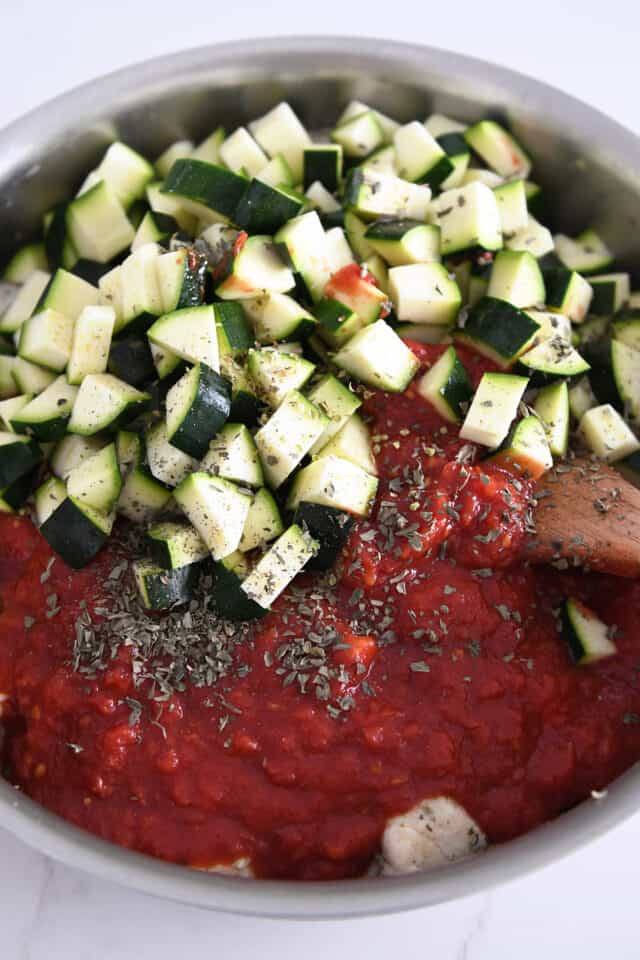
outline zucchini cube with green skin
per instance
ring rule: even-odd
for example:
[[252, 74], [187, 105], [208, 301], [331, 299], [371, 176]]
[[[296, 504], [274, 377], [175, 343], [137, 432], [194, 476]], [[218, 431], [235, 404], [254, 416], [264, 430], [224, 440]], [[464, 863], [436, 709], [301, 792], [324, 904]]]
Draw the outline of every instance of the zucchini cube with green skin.
[[[16, 366], [17, 358], [6, 355], [0, 355], [0, 400], [10, 399], [16, 396], [21, 389], [26, 393], [26, 388], [21, 387], [14, 375]], [[53, 378], [56, 376], [48, 371], [42, 371]], [[28, 364], [37, 369], [36, 365]]]
[[562, 635], [568, 647], [571, 658], [577, 665], [583, 665], [601, 660], [616, 655], [618, 649], [610, 636], [610, 631], [606, 624], [599, 619], [593, 611], [580, 601], [575, 598], [569, 598], [564, 603], [562, 611]]
[[628, 273], [614, 273], [590, 276], [589, 281], [593, 291], [593, 297], [590, 307], [590, 312], [598, 316], [607, 316], [617, 312], [628, 303], [630, 295], [630, 279]]
[[254, 386], [244, 366], [229, 357], [222, 357], [222, 367], [223, 375], [230, 381], [232, 397], [230, 415], [230, 420], [234, 422], [241, 422], [251, 426], [256, 424], [262, 408], [262, 404], [256, 394]]
[[156, 262], [156, 273], [162, 308], [161, 312], [165, 314], [178, 310], [198, 306], [203, 302], [205, 290], [207, 267], [206, 259], [193, 247], [183, 247], [160, 255]]
[[526, 368], [528, 375], [539, 374], [544, 375], [543, 379], [547, 377], [571, 377], [580, 375], [590, 369], [589, 364], [572, 346], [568, 341], [561, 337], [556, 336], [544, 341], [520, 356], [520, 364]]
[[126, 327], [128, 331], [146, 329], [164, 310], [158, 279], [158, 264], [161, 248], [156, 244], [152, 243], [141, 247], [124, 260], [121, 266], [122, 312], [115, 325], [115, 332], [119, 333]]
[[525, 226], [514, 233], [504, 238], [505, 247], [510, 250], [527, 251], [539, 259], [551, 253], [554, 249], [553, 237], [548, 229], [538, 222], [530, 213]]
[[286, 530], [263, 556], [243, 582], [241, 588], [248, 597], [264, 609], [268, 609], [277, 598], [301, 571], [317, 550], [317, 544], [310, 536], [294, 523]]
[[219, 373], [219, 362], [218, 339], [213, 305], [203, 305], [174, 311], [159, 318], [146, 332], [150, 341], [191, 363], [201, 362]]
[[545, 289], [543, 276], [537, 261], [530, 253], [502, 250], [496, 255], [491, 270], [487, 296], [492, 298], [506, 301], [521, 309], [543, 304], [545, 300]]
[[520, 402], [528, 384], [528, 378], [508, 374], [496, 373], [485, 373], [482, 378], [475, 394], [460, 431], [460, 438], [465, 440], [492, 448], [497, 448], [504, 441], [515, 418]]
[[270, 236], [250, 236], [234, 257], [229, 275], [216, 287], [216, 295], [224, 300], [239, 300], [255, 298], [266, 292], [286, 293], [294, 288], [295, 282], [293, 274], [280, 257], [274, 241]]
[[245, 354], [254, 344], [255, 340], [241, 303], [233, 301], [223, 301], [213, 304], [216, 323], [219, 355], [221, 359], [226, 358], [236, 358]]
[[440, 257], [440, 228], [431, 224], [425, 224], [415, 220], [380, 220], [372, 224], [366, 229], [365, 238], [374, 250], [383, 257], [386, 262], [392, 266], [438, 261]]
[[0, 333], [15, 333], [23, 324], [34, 312], [40, 300], [50, 281], [50, 274], [43, 270], [37, 269], [30, 273], [8, 307], [0, 317]]
[[600, 403], [610, 403], [636, 423], [640, 422], [640, 352], [618, 340], [607, 338], [587, 347], [591, 368], [589, 379], [594, 393]]
[[323, 214], [343, 216], [342, 208], [333, 195], [323, 185], [320, 181], [315, 181], [305, 192], [305, 205], [311, 204], [321, 215]]
[[241, 588], [242, 582], [248, 575], [250, 571], [250, 566], [246, 557], [238, 550], [214, 564], [214, 582], [209, 598], [210, 605], [218, 616], [233, 622], [241, 622], [258, 619], [265, 616], [268, 611], [248, 598]]
[[161, 189], [162, 193], [178, 200], [188, 210], [198, 215], [201, 209], [212, 211], [221, 218], [231, 220], [248, 182], [246, 178], [216, 164], [197, 159], [189, 158], [176, 160]]
[[152, 164], [126, 144], [117, 141], [110, 145], [96, 170], [98, 177], [106, 182], [125, 209], [129, 207], [134, 200], [144, 196], [146, 185], [153, 179], [154, 171]]
[[312, 456], [316, 456], [329, 441], [345, 424], [350, 417], [358, 410], [362, 403], [362, 399], [332, 374], [328, 373], [322, 376], [318, 382], [310, 389], [307, 395], [308, 399], [318, 407], [328, 418], [328, 423], [322, 435], [310, 450]]
[[209, 447], [200, 464], [200, 470], [249, 487], [261, 487], [264, 481], [262, 469], [254, 439], [245, 424], [227, 423], [212, 440]]
[[133, 562], [133, 571], [139, 593], [144, 607], [151, 610], [168, 610], [180, 605], [187, 603], [192, 599], [199, 577], [199, 569], [198, 564], [187, 565], [168, 570], [148, 560], [139, 560]]
[[635, 309], [634, 310], [622, 311], [612, 324], [612, 334], [613, 338], [636, 350], [640, 350], [640, 316]]
[[200, 143], [191, 153], [191, 158], [196, 159], [210, 163], [218, 163], [219, 159], [219, 149], [225, 138], [225, 132], [223, 127], [219, 126]]
[[525, 180], [514, 180], [494, 188], [494, 194], [498, 203], [502, 231], [505, 242], [527, 226], [528, 220], [528, 212]]
[[470, 311], [463, 329], [455, 332], [455, 339], [465, 344], [490, 359], [503, 369], [508, 369], [515, 364], [519, 356], [527, 351], [536, 341], [540, 328], [539, 324], [530, 316], [506, 301], [484, 296]]
[[560, 337], [571, 343], [573, 333], [571, 323], [568, 317], [560, 314], [542, 310], [533, 309], [529, 309], [525, 311], [529, 317], [539, 324], [539, 330], [536, 336], [537, 343], [557, 337]]
[[342, 180], [343, 158], [343, 149], [341, 143], [331, 144], [314, 144], [304, 149], [303, 158], [303, 185], [306, 192], [313, 183], [319, 182], [331, 193], [335, 193], [338, 189]]
[[11, 426], [11, 419], [25, 406], [33, 399], [33, 394], [20, 394], [20, 395], [5, 399], [0, 401], [0, 430], [5, 430], [11, 433], [15, 432]]
[[73, 338], [74, 320], [54, 309], [43, 309], [26, 320], [21, 329], [19, 353], [22, 358], [59, 373], [65, 369], [70, 357]]
[[614, 260], [613, 253], [599, 235], [593, 230], [589, 229], [580, 234], [577, 238], [573, 239], [563, 234], [557, 234], [554, 238], [555, 249], [560, 260], [568, 270], [576, 271], [584, 275], [589, 275], [604, 270], [612, 264]]
[[544, 386], [538, 393], [534, 403], [534, 410], [541, 422], [545, 432], [551, 453], [555, 457], [566, 457], [568, 447], [570, 420], [569, 389], [566, 380]]
[[119, 200], [105, 181], [101, 180], [73, 200], [67, 210], [67, 227], [71, 241], [80, 257], [102, 263], [107, 263], [132, 244], [135, 236], [135, 232]]
[[286, 294], [270, 293], [255, 299], [242, 301], [242, 307], [251, 322], [256, 339], [262, 344], [306, 338], [317, 326], [317, 319], [294, 299]]
[[391, 392], [403, 392], [417, 371], [420, 362], [397, 334], [382, 319], [364, 328], [348, 341], [334, 357], [334, 364], [369, 386]]
[[160, 346], [153, 342], [149, 341], [149, 347], [152, 359], [156, 372], [159, 381], [164, 380], [174, 374], [178, 375], [186, 365], [182, 358]]
[[87, 565], [97, 554], [110, 536], [115, 514], [103, 514], [75, 500], [67, 495], [64, 483], [54, 476], [37, 490], [35, 496], [36, 512], [40, 533], [58, 555], [73, 569], [79, 569]]
[[15, 284], [24, 284], [31, 273], [37, 270], [48, 271], [48, 264], [44, 243], [32, 243], [24, 246], [17, 250], [6, 266], [1, 278], [3, 282]]
[[385, 139], [383, 131], [374, 111], [366, 111], [341, 122], [331, 132], [332, 141], [342, 146], [346, 157], [362, 158], [366, 157], [376, 149], [384, 144]]
[[85, 376], [91, 373], [105, 373], [107, 366], [116, 316], [112, 306], [88, 306], [83, 309], [74, 326], [70, 353], [67, 368], [67, 378], [70, 383], [76, 385], [82, 382]]
[[389, 282], [388, 269], [387, 265], [380, 255], [375, 254], [365, 260], [362, 266], [374, 279], [377, 285], [387, 297], [389, 294]]
[[[331, 275], [328, 246], [324, 229], [316, 211], [312, 211], [289, 220], [274, 236], [274, 241], [282, 255], [302, 281], [311, 299], [315, 303], [321, 299]], [[287, 292], [285, 289], [278, 292]]]
[[454, 347], [450, 345], [428, 371], [421, 377], [416, 386], [417, 392], [434, 407], [441, 417], [451, 423], [461, 423], [473, 395], [473, 390], [466, 371], [457, 354]]
[[220, 144], [218, 154], [224, 165], [235, 173], [253, 177], [267, 164], [268, 160], [266, 155], [245, 127], [240, 126]]
[[306, 384], [315, 370], [315, 365], [302, 357], [286, 353], [273, 349], [250, 350], [247, 363], [247, 370], [256, 388], [257, 393], [271, 408], [277, 408], [292, 390], [298, 390]]
[[482, 183], [474, 182], [462, 187], [443, 192], [432, 202], [433, 221], [441, 229], [441, 254], [445, 256], [460, 252], [479, 248], [485, 251], [495, 251], [501, 249], [503, 245], [501, 218], [497, 200], [493, 191]]
[[170, 521], [154, 523], [147, 532], [152, 561], [159, 567], [166, 570], [174, 570], [198, 563], [209, 556], [208, 549], [195, 529], [187, 524]]
[[150, 397], [148, 393], [140, 391], [109, 373], [105, 374], [91, 374], [85, 377], [78, 389], [68, 427], [69, 432], [85, 436], [95, 434], [106, 429], [114, 429], [133, 419], [146, 408]]
[[440, 184], [441, 190], [447, 190], [460, 186], [467, 171], [471, 157], [470, 151], [461, 131], [451, 130], [438, 135], [425, 123], [426, 128], [436, 140], [447, 156], [452, 166], [452, 171]]
[[[148, 184], [146, 191], [147, 202], [154, 213], [170, 217], [175, 220], [179, 229], [190, 235], [195, 234], [198, 221], [198, 216], [191, 211], [194, 206], [200, 210], [205, 210], [188, 200], [182, 199], [163, 192], [164, 183], [159, 181]], [[217, 216], [212, 213], [211, 218]]]
[[140, 387], [155, 379], [156, 370], [148, 339], [143, 335], [132, 334], [128, 336], [120, 337], [113, 341], [109, 352], [108, 363], [108, 372], [134, 387]]
[[166, 247], [172, 235], [178, 231], [178, 222], [172, 217], [149, 209], [144, 215], [137, 229], [131, 248], [132, 252], [149, 243], [156, 243]]
[[434, 190], [453, 173], [453, 165], [443, 148], [429, 132], [423, 124], [418, 121], [412, 121], [396, 130], [394, 138], [397, 172], [400, 177], [411, 182], [426, 183]]
[[419, 263], [393, 267], [389, 271], [389, 290], [398, 320], [408, 322], [441, 325], [453, 325], [462, 304], [462, 297], [457, 283], [449, 277], [447, 269], [439, 263]]
[[39, 299], [37, 306], [37, 311], [50, 309], [63, 314], [72, 321], [76, 321], [83, 309], [88, 306], [97, 305], [99, 298], [99, 290], [94, 286], [78, 276], [63, 269], [57, 269]]
[[50, 462], [51, 470], [53, 474], [66, 482], [69, 475], [78, 466], [98, 453], [107, 445], [105, 440], [101, 437], [84, 437], [68, 434], [60, 439], [56, 444]]
[[383, 133], [385, 143], [388, 144], [392, 143], [394, 134], [400, 125], [398, 122], [377, 110], [358, 100], [351, 100], [340, 115], [338, 121], [338, 125], [363, 114], [367, 112], [373, 112], [380, 127]]
[[524, 179], [528, 177], [531, 170], [531, 161], [512, 135], [496, 121], [484, 120], [468, 128], [464, 134], [465, 139], [474, 152], [490, 167], [503, 177], [508, 178], [518, 177]]
[[0, 489], [0, 513], [15, 513], [26, 503], [32, 492], [35, 479], [37, 475], [37, 469], [18, 478], [11, 485], [4, 488]]
[[292, 391], [257, 433], [255, 439], [267, 483], [276, 490], [299, 464], [325, 430], [329, 419], [321, 411], [298, 391]]
[[378, 485], [378, 479], [368, 474], [360, 467], [347, 460], [331, 455], [321, 457], [299, 471], [293, 480], [287, 501], [287, 508], [294, 511], [302, 501], [332, 507], [357, 516], [368, 516], [373, 506]]
[[344, 216], [344, 230], [349, 244], [352, 249], [354, 254], [359, 261], [365, 260], [376, 252], [369, 242], [366, 238], [367, 223], [351, 210], [346, 210]]
[[367, 473], [373, 476], [378, 476], [378, 470], [372, 450], [370, 433], [369, 429], [360, 416], [356, 413], [349, 417], [343, 425], [318, 452], [314, 454], [314, 459], [320, 459], [324, 457], [334, 456], [348, 461], [363, 469]]
[[353, 336], [356, 332], [362, 328], [363, 324], [358, 314], [344, 303], [336, 299], [325, 299], [319, 302], [315, 309], [318, 325], [318, 336], [330, 346], [337, 349]]
[[415, 324], [401, 323], [394, 326], [396, 333], [404, 339], [413, 340], [419, 343], [430, 344], [437, 344], [445, 342], [451, 342], [451, 335], [452, 329], [450, 325], [443, 326], [439, 325]]
[[303, 160], [304, 150], [311, 145], [311, 138], [303, 125], [289, 104], [285, 102], [281, 102], [264, 115], [249, 124], [249, 130], [264, 152], [271, 157], [281, 153], [292, 172], [295, 183], [301, 183], [303, 175]]
[[205, 364], [198, 363], [180, 378], [168, 391], [166, 399], [166, 411], [167, 439], [170, 444], [190, 456], [198, 460], [205, 456], [212, 439], [228, 419], [231, 405], [231, 387], [227, 380]]
[[[0, 395], [12, 396], [16, 394], [15, 385], [21, 393], [29, 394], [36, 396], [41, 393], [56, 380], [56, 374], [37, 365], [18, 357], [6, 357], [0, 356]], [[7, 364], [6, 371], [9, 379], [5, 382], [5, 363]], [[3, 390], [3, 386], [10, 388]]]
[[640, 443], [633, 432], [616, 409], [609, 404], [604, 404], [586, 411], [580, 421], [578, 434], [588, 448], [600, 458], [608, 462], [615, 462], [625, 458], [640, 449]]
[[557, 311], [569, 317], [574, 324], [581, 324], [587, 317], [593, 296], [593, 290], [589, 283], [577, 272], [561, 268], [544, 271], [544, 278], [546, 290], [546, 302], [549, 309]]
[[518, 422], [510, 431], [508, 436], [499, 449], [489, 458], [491, 462], [531, 479], [537, 479], [553, 466], [553, 459], [543, 425], [536, 415], [529, 415]]
[[232, 482], [201, 472], [195, 472], [186, 477], [174, 492], [175, 499], [212, 554], [214, 560], [219, 560], [238, 549], [244, 526], [251, 503], [251, 497], [242, 491]]
[[152, 475], [143, 465], [134, 465], [126, 474], [117, 506], [117, 512], [132, 522], [141, 525], [146, 524], [161, 511], [166, 508], [171, 496], [171, 491], [156, 479]]
[[254, 496], [245, 523], [239, 549], [243, 552], [248, 552], [262, 546], [280, 536], [284, 529], [279, 509], [273, 496], [269, 490], [263, 487]]
[[301, 502], [295, 511], [293, 522], [309, 533], [318, 545], [317, 553], [307, 563], [307, 570], [328, 570], [334, 565], [349, 537], [354, 521], [353, 516], [343, 511], [326, 506], [313, 503]]
[[347, 210], [354, 211], [358, 217], [364, 220], [372, 220], [382, 217], [390, 217], [396, 219], [412, 219], [425, 222], [428, 216], [431, 200], [431, 189], [426, 185], [414, 184], [392, 174], [382, 173], [370, 167], [355, 167], [348, 175], [345, 186], [344, 199]]
[[10, 487], [13, 483], [32, 471], [43, 460], [43, 453], [39, 445], [27, 436], [23, 436], [7, 431], [0, 431], [0, 490]]
[[583, 415], [590, 409], [594, 408], [598, 405], [598, 401], [591, 387], [588, 376], [583, 376], [576, 381], [569, 389], [569, 404], [571, 415], [576, 421], [580, 421]]
[[54, 440], [64, 435], [70, 422], [70, 416], [77, 401], [79, 391], [77, 387], [69, 385], [65, 377], [61, 375], [56, 379], [42, 392], [21, 409], [11, 420], [12, 429], [21, 434], [27, 433], [42, 441]]
[[271, 186], [295, 187], [293, 174], [283, 155], [280, 153], [274, 156], [259, 172], [256, 177], [263, 182]]
[[84, 459], [70, 471], [67, 477], [67, 493], [75, 501], [83, 504], [103, 513], [109, 513], [113, 508], [121, 492], [122, 480], [116, 450], [116, 445], [112, 442], [90, 457]]
[[249, 183], [239, 201], [233, 217], [234, 224], [252, 234], [264, 234], [273, 235], [289, 220], [300, 214], [305, 204], [304, 198], [284, 187], [273, 187], [255, 177]]

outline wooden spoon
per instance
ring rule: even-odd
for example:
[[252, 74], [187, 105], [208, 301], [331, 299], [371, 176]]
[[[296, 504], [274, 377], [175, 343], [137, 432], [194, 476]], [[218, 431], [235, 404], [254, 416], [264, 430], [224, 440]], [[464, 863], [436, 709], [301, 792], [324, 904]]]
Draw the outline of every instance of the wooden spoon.
[[577, 566], [624, 577], [640, 577], [640, 492], [613, 469], [604, 463], [584, 457], [579, 457], [553, 468], [538, 481], [535, 496], [537, 503], [534, 513], [536, 532], [525, 549], [525, 557], [533, 563], [551, 563], [562, 570]]

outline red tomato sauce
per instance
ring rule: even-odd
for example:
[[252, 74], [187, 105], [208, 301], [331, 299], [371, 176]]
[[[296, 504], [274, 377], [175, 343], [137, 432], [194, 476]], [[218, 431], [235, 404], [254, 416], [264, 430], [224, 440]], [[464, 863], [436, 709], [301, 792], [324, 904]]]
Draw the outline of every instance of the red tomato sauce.
[[[242, 654], [249, 671], [211, 687], [188, 686], [164, 703], [159, 725], [155, 703], [134, 715], [126, 698], [143, 699], [133, 683], [129, 649], [121, 646], [105, 670], [94, 676], [75, 671], [70, 661], [74, 624], [82, 606], [99, 601], [111, 559], [107, 552], [88, 570], [72, 574], [52, 553], [26, 518], [0, 517], [0, 680], [3, 772], [29, 795], [72, 822], [111, 841], [177, 863], [206, 867], [248, 856], [257, 875], [315, 880], [362, 874], [377, 851], [386, 819], [428, 796], [447, 794], [463, 804], [493, 842], [503, 842], [562, 812], [610, 782], [640, 757], [640, 582], [527, 567], [517, 560], [526, 532], [529, 490], [505, 471], [488, 463], [468, 465], [458, 437], [411, 389], [401, 398], [374, 393], [366, 402], [381, 479], [374, 516], [355, 525], [328, 594], [311, 578], [279, 599]], [[617, 625], [618, 656], [584, 668], [572, 665], [552, 612], [569, 593], [588, 603], [608, 623]], [[305, 693], [289, 678], [288, 643], [309, 641], [330, 626], [341, 640], [328, 651], [330, 710], [310, 682]], [[463, 361], [476, 381], [485, 363], [461, 349]], [[414, 346], [421, 359], [433, 361], [442, 348]]]

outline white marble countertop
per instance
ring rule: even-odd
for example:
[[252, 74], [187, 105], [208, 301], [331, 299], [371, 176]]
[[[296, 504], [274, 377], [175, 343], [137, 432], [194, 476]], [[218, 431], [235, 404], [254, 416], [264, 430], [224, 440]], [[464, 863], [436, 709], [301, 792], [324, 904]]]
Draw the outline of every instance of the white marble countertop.
[[[135, 894], [50, 861], [0, 830], [0, 957], [10, 960], [158, 960], [203, 950], [221, 957], [279, 959], [303, 948], [307, 960], [328, 956], [346, 958], [364, 951], [373, 960], [395, 953], [404, 960], [429, 956], [442, 960], [533, 960], [580, 955], [585, 960], [607, 954], [619, 960], [636, 960], [640, 954], [636, 924], [640, 814], [611, 834], [562, 862], [506, 887], [456, 903], [402, 916], [324, 924], [321, 931], [309, 924], [251, 920], [211, 914]], [[579, 5], [540, 0], [529, 8], [515, 9], [512, 0], [460, 0], [454, 7], [442, 8], [416, 0], [395, 0], [388, 8], [394, 20], [371, 17], [383, 6], [361, 0], [325, 0], [319, 9], [285, 1], [246, 0], [222, 8], [214, 4], [178, 5], [167, 0], [83, 0], [24, 0], [0, 5], [0, 35], [3, 39], [0, 67], [0, 125], [66, 88], [135, 60], [197, 44], [252, 35], [312, 32], [379, 35], [424, 42], [501, 62], [552, 83], [589, 102], [640, 132], [640, 101], [636, 92], [640, 9], [627, 2], [583, 0]]]

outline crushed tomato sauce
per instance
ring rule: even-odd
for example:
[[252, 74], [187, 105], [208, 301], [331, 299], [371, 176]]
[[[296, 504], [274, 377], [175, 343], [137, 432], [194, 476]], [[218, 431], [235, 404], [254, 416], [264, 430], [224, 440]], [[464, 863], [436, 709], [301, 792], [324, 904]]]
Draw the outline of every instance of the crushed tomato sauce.
[[[505, 841], [562, 812], [604, 786], [640, 758], [640, 582], [524, 566], [517, 558], [527, 533], [530, 490], [525, 482], [488, 463], [467, 464], [462, 442], [410, 388], [399, 398], [374, 392], [365, 402], [382, 481], [373, 516], [355, 525], [328, 591], [310, 577], [279, 599], [242, 649], [243, 670], [211, 687], [188, 686], [163, 702], [160, 723], [153, 703], [133, 684], [130, 647], [121, 646], [102, 672], [74, 671], [70, 661], [74, 623], [82, 607], [100, 603], [112, 558], [107, 550], [90, 569], [71, 573], [25, 518], [0, 516], [0, 746], [5, 774], [33, 798], [76, 824], [111, 841], [173, 862], [203, 867], [249, 857], [257, 875], [315, 880], [355, 876], [365, 871], [378, 850], [386, 819], [428, 796], [447, 794], [461, 802], [493, 842]], [[618, 656], [584, 668], [572, 665], [552, 612], [569, 593], [585, 601], [608, 623], [617, 625]], [[340, 640], [328, 648], [326, 670], [300, 685], [291, 647], [330, 629]], [[461, 348], [460, 354], [475, 383], [487, 364]], [[433, 362], [442, 348], [411, 345], [424, 362]], [[315, 693], [324, 684], [326, 700]]]

